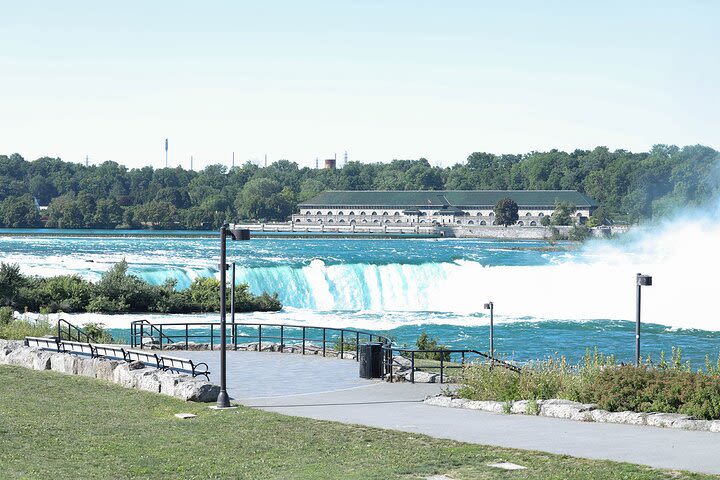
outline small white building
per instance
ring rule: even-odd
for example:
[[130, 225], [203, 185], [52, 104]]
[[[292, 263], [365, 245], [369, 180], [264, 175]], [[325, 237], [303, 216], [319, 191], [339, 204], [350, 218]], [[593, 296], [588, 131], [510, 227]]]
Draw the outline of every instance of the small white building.
[[492, 225], [494, 221], [494, 205], [503, 198], [511, 198], [519, 205], [517, 226], [539, 226], [543, 217], [552, 215], [558, 203], [565, 202], [575, 205], [574, 217], [578, 223], [583, 223], [597, 207], [596, 201], [574, 190], [477, 190], [473, 191], [326, 191], [298, 205], [299, 213], [292, 215], [292, 223], [299, 225], [319, 224], [374, 225], [416, 225], [423, 224], [446, 225]]

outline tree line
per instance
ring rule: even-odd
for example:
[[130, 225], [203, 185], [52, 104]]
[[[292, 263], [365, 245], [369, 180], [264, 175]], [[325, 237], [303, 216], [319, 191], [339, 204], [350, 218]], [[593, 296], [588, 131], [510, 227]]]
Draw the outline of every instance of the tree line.
[[[447, 167], [432, 166], [426, 159], [393, 161], [388, 163], [364, 163], [353, 161], [336, 170], [301, 168], [295, 162], [279, 160], [264, 168], [249, 162], [231, 169], [219, 164], [209, 166], [198, 172], [180, 168], [128, 168], [111, 161], [89, 166], [47, 157], [28, 162], [18, 154], [0, 156], [0, 227], [98, 228], [147, 228], [216, 229], [225, 221], [284, 221], [296, 210], [297, 205], [325, 190], [556, 190], [577, 190], [596, 200], [603, 208], [603, 218], [633, 222], [667, 214], [679, 205], [702, 205], [719, 192], [718, 151], [702, 145], [684, 146], [655, 145], [650, 151], [637, 153], [600, 147], [590, 150], [532, 152], [524, 154], [471, 153], [466, 162]], [[49, 207], [41, 215], [34, 200]]]

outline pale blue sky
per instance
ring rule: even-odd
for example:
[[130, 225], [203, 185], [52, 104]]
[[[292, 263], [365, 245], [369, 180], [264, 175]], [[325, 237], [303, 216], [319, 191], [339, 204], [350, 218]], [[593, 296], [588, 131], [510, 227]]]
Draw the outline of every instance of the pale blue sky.
[[188, 167], [191, 154], [198, 169], [210, 163], [229, 162], [234, 150], [237, 161], [286, 158], [308, 166], [347, 150], [351, 160], [372, 161], [425, 157], [434, 164], [447, 165], [465, 160], [470, 152], [521, 153], [533, 150], [608, 147], [643, 151], [656, 143], [705, 144], [719, 149], [720, 2], [710, 1], [542, 1], [273, 1], [255, 2], [122, 1], [0, 1], [0, 154], [18, 152], [30, 160], [47, 154], [78, 162], [87, 154], [94, 163], [110, 159], [131, 166], [164, 165], [164, 138], [170, 138], [170, 164]]

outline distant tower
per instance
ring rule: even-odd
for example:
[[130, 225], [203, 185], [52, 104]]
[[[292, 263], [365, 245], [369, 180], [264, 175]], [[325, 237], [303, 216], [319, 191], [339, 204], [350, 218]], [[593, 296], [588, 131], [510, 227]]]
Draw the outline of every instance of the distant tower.
[[235, 159], [234, 152], [232, 152], [232, 168], [236, 167], [235, 166]]
[[168, 166], [168, 140], [166, 137], [165, 142], [165, 151], [166, 155], [165, 162], [165, 168], [169, 167]]
[[336, 159], [334, 158], [332, 159], [326, 159], [324, 162], [324, 168], [327, 169], [332, 170], [336, 169]]
[[343, 167], [347, 164], [348, 159], [348, 155], [347, 151], [344, 152]]
[[319, 169], [319, 159], [320, 158], [316, 157], [315, 166], [316, 169]]
[[190, 163], [190, 170], [193, 171], [193, 157], [191, 154]]
[[89, 165], [89, 157], [90, 156], [86, 155], [85, 160], [85, 166], [88, 167]]
[[264, 166], [266, 169], [267, 165], [267, 154], [265, 154], [264, 157]]

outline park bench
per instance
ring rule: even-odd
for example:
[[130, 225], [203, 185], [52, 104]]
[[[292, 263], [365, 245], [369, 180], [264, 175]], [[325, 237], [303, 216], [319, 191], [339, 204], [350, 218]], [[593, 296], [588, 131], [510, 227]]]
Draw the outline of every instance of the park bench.
[[44, 350], [51, 350], [56, 352], [60, 351], [58, 340], [54, 337], [25, 337], [25, 345], [31, 347], [36, 347], [40, 348]]
[[72, 341], [62, 340], [59, 344], [59, 351], [66, 353], [73, 353], [93, 357], [97, 356], [95, 354], [94, 347], [89, 343], [85, 343]]
[[147, 365], [154, 366], [160, 369], [164, 369], [163, 360], [156, 354], [145, 351], [131, 350], [125, 350], [125, 360], [129, 362], [132, 361], [139, 361]]
[[192, 360], [169, 356], [162, 356], [161, 359], [163, 363], [163, 367], [165, 370], [172, 371], [177, 373], [182, 372], [186, 372], [192, 374], [193, 377], [200, 376], [205, 376], [209, 381], [209, 368], [206, 363], [202, 362], [196, 364]]
[[119, 347], [112, 346], [106, 345], [95, 345], [95, 356], [100, 357], [111, 358], [121, 360], [126, 360], [126, 352], [123, 348]]

